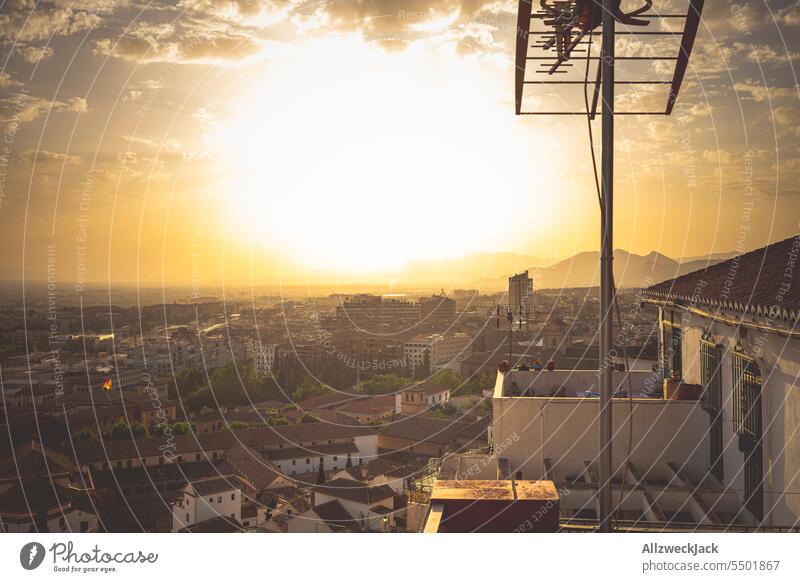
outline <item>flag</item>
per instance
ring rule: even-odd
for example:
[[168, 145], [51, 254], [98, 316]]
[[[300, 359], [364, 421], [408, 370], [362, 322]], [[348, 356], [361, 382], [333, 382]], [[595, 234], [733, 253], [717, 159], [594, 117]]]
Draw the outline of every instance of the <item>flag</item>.
[[103, 382], [102, 386], [104, 390], [109, 391], [112, 389], [112, 378], [108, 378]]

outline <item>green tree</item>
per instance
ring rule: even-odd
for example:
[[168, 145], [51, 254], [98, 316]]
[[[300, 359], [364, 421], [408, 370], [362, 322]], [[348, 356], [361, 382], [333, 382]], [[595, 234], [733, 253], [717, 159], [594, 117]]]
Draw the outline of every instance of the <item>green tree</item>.
[[296, 389], [292, 395], [292, 400], [296, 402], [302, 402], [310, 398], [327, 394], [333, 392], [330, 387], [310, 381], [306, 381], [297, 389]]
[[184, 421], [178, 421], [173, 424], [171, 428], [173, 435], [182, 435], [191, 433], [196, 432], [196, 424]]
[[442, 385], [452, 391], [459, 387], [462, 383], [462, 378], [458, 373], [448, 368], [444, 368], [433, 375], [430, 379], [434, 383]]
[[423, 357], [423, 361], [420, 365], [415, 367], [413, 377], [416, 380], [424, 380], [428, 378], [431, 374], [430, 353], [429, 349], [426, 349]]
[[242, 421], [234, 421], [229, 423], [229, 424], [225, 426], [225, 430], [234, 430], [245, 429], [249, 428], [249, 423]]
[[276, 416], [267, 418], [267, 424], [271, 426], [276, 426], [287, 425], [291, 424], [289, 420], [282, 416]]
[[376, 375], [358, 385], [357, 391], [372, 395], [377, 395], [390, 393], [398, 391], [408, 384], [408, 379], [391, 373]]
[[83, 430], [77, 433], [73, 436], [73, 442], [76, 446], [83, 445], [90, 445], [97, 444], [101, 441], [95, 432], [87, 429], [88, 430]]
[[130, 440], [132, 437], [131, 428], [127, 423], [123, 422], [119, 422], [113, 427], [111, 435], [112, 440]]
[[306, 412], [301, 418], [299, 422], [299, 423], [303, 424], [320, 422], [319, 418], [311, 414]]
[[149, 432], [147, 427], [142, 423], [137, 421], [130, 425], [130, 430], [131, 434], [134, 439], [145, 438], [149, 436]]

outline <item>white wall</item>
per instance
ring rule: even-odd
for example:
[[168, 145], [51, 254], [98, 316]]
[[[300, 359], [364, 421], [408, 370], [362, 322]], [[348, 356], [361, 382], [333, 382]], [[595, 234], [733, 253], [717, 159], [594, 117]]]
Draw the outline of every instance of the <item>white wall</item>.
[[[598, 419], [599, 399], [569, 398], [495, 398], [493, 400], [493, 442], [496, 456], [509, 459], [511, 473], [522, 470], [524, 479], [540, 479], [545, 477], [544, 458], [550, 458], [556, 466], [558, 476], [578, 476], [585, 468], [584, 461], [592, 461], [597, 457], [599, 426]], [[643, 474], [648, 473], [655, 477], [669, 478], [666, 462], [676, 462], [691, 478], [698, 479], [705, 473], [707, 416], [697, 401], [665, 401], [658, 399], [633, 399], [633, 445], [630, 458], [635, 467]], [[614, 443], [612, 454], [614, 471], [619, 471], [626, 457], [629, 431], [628, 423], [629, 403], [627, 399], [615, 399], [612, 404]]]
[[[723, 406], [724, 480], [726, 485], [740, 492], [744, 489], [743, 465], [745, 456], [738, 448], [738, 439], [733, 428], [732, 365], [731, 351], [738, 343], [744, 354], [754, 359], [762, 372], [762, 423], [764, 431], [764, 490], [765, 520], [768, 525], [793, 525], [800, 517], [800, 379], [800, 340], [772, 333], [749, 329], [743, 338], [734, 326], [712, 321], [699, 315], [675, 311], [675, 317], [680, 316], [683, 332], [682, 353], [683, 379], [690, 383], [701, 384], [700, 341], [704, 329], [708, 329], [714, 343], [724, 347], [721, 366]], [[703, 424], [708, 427], [709, 419], [707, 414]], [[779, 327], [780, 323], [763, 321]], [[736, 314], [728, 314], [733, 320]]]

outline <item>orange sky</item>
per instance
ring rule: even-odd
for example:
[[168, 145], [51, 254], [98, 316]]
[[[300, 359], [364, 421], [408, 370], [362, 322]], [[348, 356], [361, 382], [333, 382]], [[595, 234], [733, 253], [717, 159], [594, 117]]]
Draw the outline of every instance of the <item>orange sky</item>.
[[[121, 2], [45, 2], [31, 14], [25, 3], [8, 3], [6, 20], [0, 22], [5, 54], [0, 74], [0, 112], [5, 150], [0, 160], [1, 278], [45, 278], [49, 247], [55, 250], [57, 279], [72, 284], [81, 276], [96, 282], [195, 282], [207, 287], [226, 281], [387, 280], [408, 261], [505, 250], [553, 261], [599, 246], [598, 216], [589, 160], [585, 120], [579, 118], [523, 118], [512, 115], [515, 3], [447, 0], [343, 3], [185, 1], [174, 7], [143, 10]], [[679, 106], [672, 118], [623, 118], [617, 124], [616, 246], [642, 254], [655, 250], [673, 257], [754, 248], [798, 231], [798, 98], [793, 66], [800, 23], [789, 2], [771, 2], [771, 10], [750, 2], [737, 19], [723, 5], [708, 5]]]

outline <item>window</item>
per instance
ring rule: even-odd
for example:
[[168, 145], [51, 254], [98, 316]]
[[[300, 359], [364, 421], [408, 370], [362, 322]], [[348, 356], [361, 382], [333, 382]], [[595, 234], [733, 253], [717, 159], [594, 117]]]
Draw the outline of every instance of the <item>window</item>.
[[217, 501], [218, 504], [221, 504], [222, 502], [222, 496], [218, 496]]
[[310, 463], [310, 459], [308, 458], [306, 458], [305, 463], [308, 464]]
[[709, 434], [710, 448], [709, 461], [710, 471], [721, 483], [724, 477], [723, 464], [723, 430], [722, 417], [723, 413], [721, 383], [721, 375], [722, 347], [701, 339], [701, 369], [702, 395], [701, 406], [708, 412], [710, 421]]
[[59, 518], [59, 527], [62, 531], [63, 530], [66, 528], [66, 523], [64, 518], [62, 517], [63, 518]]
[[333, 461], [337, 461], [338, 459], [338, 457], [337, 456], [333, 456]]
[[663, 351], [662, 355], [664, 368], [664, 378], [670, 378], [675, 376], [682, 378], [682, 332], [679, 322], [672, 319], [673, 316], [671, 312], [667, 313], [662, 314], [662, 347]]
[[296, 465], [296, 459], [292, 459], [292, 464], [293, 466]]
[[188, 512], [186, 515], [186, 522], [189, 522], [190, 518], [190, 514]]
[[210, 496], [209, 500], [209, 504], [213, 504], [214, 501], [212, 496], [211, 498]]
[[197, 453], [195, 459], [196, 457], [196, 461], [200, 461], [201, 457], [200, 453]]
[[235, 493], [232, 493], [231, 496], [231, 500], [235, 500]]
[[745, 480], [744, 493], [745, 506], [757, 520], [763, 519], [763, 479], [762, 423], [761, 388], [762, 381], [760, 368], [753, 360], [740, 353], [732, 353], [734, 429], [739, 438], [739, 449], [744, 453], [744, 476]]
[[87, 532], [89, 529], [89, 522], [87, 521], [81, 521], [80, 524], [80, 532]]
[[131, 468], [132, 466], [132, 462], [131, 460], [127, 460], [126, 463], [126, 468]]

